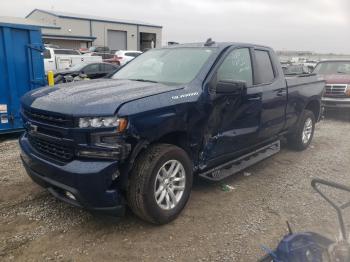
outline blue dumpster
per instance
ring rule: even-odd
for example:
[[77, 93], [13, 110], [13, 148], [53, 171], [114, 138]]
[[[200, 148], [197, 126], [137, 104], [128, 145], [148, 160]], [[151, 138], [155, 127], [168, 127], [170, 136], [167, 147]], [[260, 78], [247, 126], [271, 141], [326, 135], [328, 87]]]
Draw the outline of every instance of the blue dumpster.
[[40, 27], [23, 24], [15, 24], [0, 22], [0, 134], [19, 131], [23, 128], [20, 113], [20, 97], [27, 92], [31, 90], [45, 85], [46, 83], [44, 68], [43, 55], [44, 46], [43, 46]]

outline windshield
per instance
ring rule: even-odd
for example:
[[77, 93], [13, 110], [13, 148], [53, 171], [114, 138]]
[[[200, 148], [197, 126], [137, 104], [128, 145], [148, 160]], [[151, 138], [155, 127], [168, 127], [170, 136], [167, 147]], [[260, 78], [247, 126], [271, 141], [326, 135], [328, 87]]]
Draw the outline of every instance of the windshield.
[[183, 84], [191, 82], [196, 76], [204, 64], [208, 60], [214, 49], [212, 48], [171, 48], [169, 49], [159, 49], [151, 50], [139, 56], [127, 65], [114, 74], [112, 78], [115, 79], [125, 79], [142, 81], [159, 82], [165, 84]]
[[321, 74], [350, 74], [350, 61], [336, 61], [332, 62], [322, 62], [318, 64], [314, 70], [314, 73]]

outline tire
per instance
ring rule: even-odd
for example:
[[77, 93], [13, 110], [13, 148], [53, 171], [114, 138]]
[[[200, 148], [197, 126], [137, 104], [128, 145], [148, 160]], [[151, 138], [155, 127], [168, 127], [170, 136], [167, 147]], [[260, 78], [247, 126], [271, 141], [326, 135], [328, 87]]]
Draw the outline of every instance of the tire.
[[[193, 178], [193, 170], [192, 163], [187, 154], [184, 150], [176, 146], [168, 144], [155, 144], [141, 154], [136, 160], [130, 175], [127, 196], [128, 204], [131, 209], [137, 216], [146, 221], [156, 224], [166, 224], [173, 220], [178, 216], [185, 206], [189, 198], [192, 186]], [[167, 178], [167, 171], [175, 176]], [[173, 172], [170, 171], [173, 166]]]
[[262, 258], [257, 261], [259, 262], [273, 262], [274, 260], [274, 258], [270, 255], [268, 254], [266, 255]]
[[63, 83], [63, 77], [61, 75], [57, 75], [59, 76], [56, 76], [54, 80], [55, 84], [58, 84]]
[[314, 132], [315, 126], [315, 118], [314, 114], [310, 111], [308, 110], [304, 110], [297, 125], [295, 132], [289, 135], [287, 138], [288, 143], [290, 147], [298, 151], [301, 151], [306, 149], [310, 144], [312, 140]]

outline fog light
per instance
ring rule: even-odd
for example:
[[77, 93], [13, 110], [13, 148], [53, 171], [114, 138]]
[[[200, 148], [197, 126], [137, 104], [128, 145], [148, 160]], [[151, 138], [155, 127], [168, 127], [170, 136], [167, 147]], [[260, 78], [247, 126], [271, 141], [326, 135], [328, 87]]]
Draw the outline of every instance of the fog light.
[[81, 157], [98, 158], [114, 159], [118, 157], [119, 156], [119, 152], [113, 151], [102, 151], [86, 150], [82, 150], [77, 152], [77, 155]]
[[118, 136], [114, 135], [109, 135], [111, 136], [101, 136], [101, 143], [110, 144], [116, 144], [118, 143], [120, 138]]
[[66, 198], [67, 196], [69, 199], [76, 200], [75, 196], [70, 192], [69, 191], [65, 191]]

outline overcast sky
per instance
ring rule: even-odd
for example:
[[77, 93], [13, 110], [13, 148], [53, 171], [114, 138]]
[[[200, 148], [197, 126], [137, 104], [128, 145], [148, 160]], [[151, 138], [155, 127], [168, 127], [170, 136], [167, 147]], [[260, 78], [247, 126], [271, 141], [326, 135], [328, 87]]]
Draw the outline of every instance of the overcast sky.
[[18, 16], [23, 17], [35, 8], [63, 11], [115, 18], [137, 20], [163, 25], [163, 44], [168, 41], [187, 42], [205, 41], [208, 37], [212, 37], [215, 41], [226, 41], [249, 42], [268, 45], [279, 50], [299, 50], [323, 52], [346, 53], [350, 54], [350, 0], [218, 0], [107, 0], [45, 0], [1, 0], [0, 16]]

